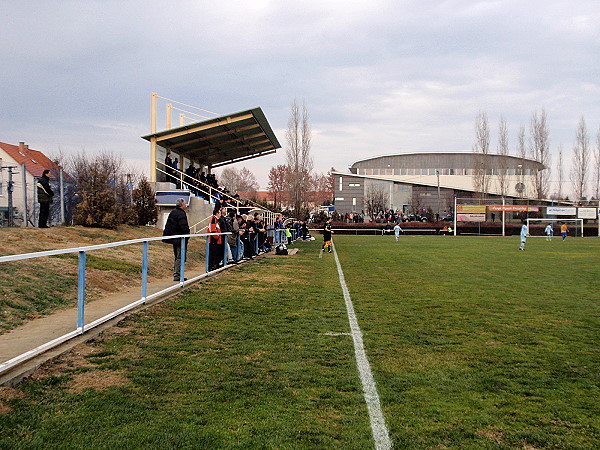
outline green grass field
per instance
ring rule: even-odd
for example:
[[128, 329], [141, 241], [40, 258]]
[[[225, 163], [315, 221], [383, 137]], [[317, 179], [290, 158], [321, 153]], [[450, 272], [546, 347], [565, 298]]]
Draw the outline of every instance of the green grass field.
[[[39, 375], [0, 395], [0, 448], [374, 448], [369, 419], [356, 365], [345, 306], [333, 254], [319, 255], [320, 241], [298, 243], [299, 253], [293, 256], [264, 258], [224, 273], [167, 302], [132, 316], [82, 349], [44, 368]], [[402, 237], [397, 244], [391, 236], [333, 236], [362, 333], [390, 436], [395, 448], [600, 448], [600, 316], [599, 283], [600, 239], [529, 239], [525, 252], [518, 251], [518, 237]]]

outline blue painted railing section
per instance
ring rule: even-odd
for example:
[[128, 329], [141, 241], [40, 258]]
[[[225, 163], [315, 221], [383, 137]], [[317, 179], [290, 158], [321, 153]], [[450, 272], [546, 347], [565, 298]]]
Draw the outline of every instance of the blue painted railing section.
[[[84, 333], [85, 323], [86, 276], [87, 264], [87, 254], [91, 251], [114, 247], [136, 244], [142, 243], [142, 256], [141, 279], [142, 283], [141, 292], [141, 299], [137, 301], [145, 304], [148, 298], [149, 243], [155, 241], [161, 241], [165, 237], [161, 237], [137, 239], [125, 241], [121, 241], [77, 248], [54, 250], [16, 255], [0, 256], [0, 263], [5, 262], [23, 260], [70, 253], [78, 253], [77, 286], [77, 329], [80, 333]], [[185, 285], [184, 277], [186, 254], [186, 247], [185, 243], [186, 239], [191, 238], [206, 237], [206, 272], [209, 272], [208, 262], [209, 256], [208, 236], [213, 235], [221, 235], [225, 236], [231, 233], [209, 233], [207, 234], [194, 234], [173, 236], [173, 238], [181, 238], [181, 252], [180, 281], [176, 284]], [[224, 267], [228, 265], [227, 251], [227, 247], [225, 247], [223, 262]], [[164, 292], [162, 291], [152, 295], [156, 296]]]
[[[82, 247], [46, 251], [15, 255], [0, 256], [0, 263], [72, 253], [78, 253], [77, 275], [78, 279], [77, 294], [77, 325], [76, 329], [51, 341], [37, 347], [25, 353], [0, 364], [0, 374], [80, 334], [128, 311], [148, 301], [180, 288], [188, 284], [208, 276], [213, 272], [224, 270], [230, 262], [228, 256], [231, 250], [228, 243], [227, 235], [232, 233], [206, 233], [169, 236], [170, 239], [181, 239], [181, 254], [180, 281], [166, 288], [152, 294], [148, 295], [149, 242], [162, 241], [164, 237], [143, 238]], [[141, 292], [141, 298], [86, 325], [85, 316], [87, 253], [91, 251], [142, 243]], [[206, 272], [189, 280], [185, 281], [186, 239], [205, 238], [206, 238], [205, 266]], [[223, 236], [225, 241], [223, 248], [223, 266], [210, 272], [209, 269], [210, 253], [209, 236]], [[274, 243], [285, 242], [285, 229], [275, 230], [270, 229], [267, 235], [273, 237]], [[232, 254], [233, 262], [240, 262], [243, 257], [243, 242], [238, 234], [236, 252]], [[251, 241], [254, 245], [254, 252], [258, 253], [258, 240], [256, 236]]]

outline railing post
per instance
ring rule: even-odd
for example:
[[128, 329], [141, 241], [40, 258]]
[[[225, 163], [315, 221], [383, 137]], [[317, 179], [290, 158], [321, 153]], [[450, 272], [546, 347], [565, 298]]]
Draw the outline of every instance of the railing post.
[[78, 274], [78, 319], [77, 326], [80, 330], [82, 335], [84, 331], [84, 319], [85, 297], [86, 271], [86, 251], [79, 251]]
[[181, 250], [180, 257], [181, 255], [180, 272], [180, 280], [181, 284], [183, 284], [185, 279], [184, 276], [184, 270], [186, 254], [186, 238], [181, 238]]
[[206, 238], [205, 263], [206, 273], [210, 272], [209, 271], [209, 260], [210, 256], [209, 251], [210, 253], [209, 246], [209, 236], [206, 237]]
[[228, 247], [229, 245], [227, 239], [227, 235], [222, 235], [223, 241], [223, 247], [224, 251], [223, 258], [223, 266], [227, 266], [228, 260]]
[[142, 267], [142, 299], [145, 301], [142, 303], [146, 304], [147, 292], [148, 265], [148, 249], [149, 245], [148, 241], [144, 241], [143, 244]]
[[240, 251], [241, 249], [241, 239], [239, 233], [237, 235], [236, 245], [237, 243], [237, 252], [235, 261], [236, 263], [242, 259], [241, 256], [244, 253]]

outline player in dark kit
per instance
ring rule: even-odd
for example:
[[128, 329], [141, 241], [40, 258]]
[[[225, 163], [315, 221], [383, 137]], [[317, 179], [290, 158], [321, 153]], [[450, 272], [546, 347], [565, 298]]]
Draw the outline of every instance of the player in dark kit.
[[332, 251], [332, 234], [334, 233], [331, 228], [331, 224], [332, 220], [330, 217], [325, 223], [323, 229], [323, 238], [324, 240], [322, 249], [325, 250], [326, 246], [330, 254]]

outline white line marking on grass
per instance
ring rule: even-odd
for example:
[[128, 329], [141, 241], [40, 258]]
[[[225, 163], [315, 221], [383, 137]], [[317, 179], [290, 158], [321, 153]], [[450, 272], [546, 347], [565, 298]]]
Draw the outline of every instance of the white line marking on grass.
[[338, 256], [334, 244], [333, 251], [338, 271], [339, 279], [342, 288], [348, 315], [355, 351], [355, 355], [360, 377], [362, 383], [365, 400], [368, 408], [373, 436], [375, 443], [376, 449], [391, 449], [392, 445], [381, 408], [378, 394], [375, 383], [365, 350], [361, 331], [358, 324], [353, 305]]
[[321, 249], [319, 254], [319, 258], [322, 258], [324, 249]]

